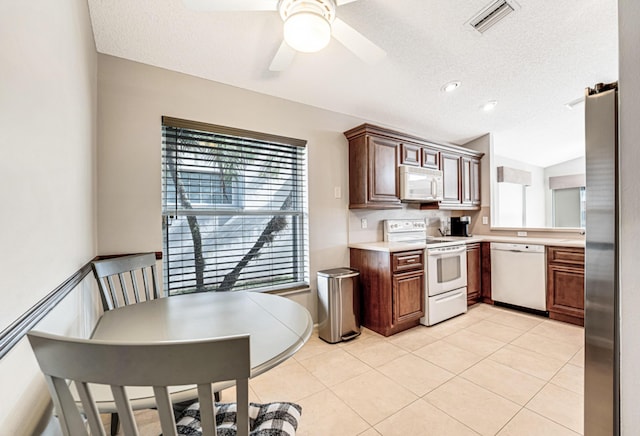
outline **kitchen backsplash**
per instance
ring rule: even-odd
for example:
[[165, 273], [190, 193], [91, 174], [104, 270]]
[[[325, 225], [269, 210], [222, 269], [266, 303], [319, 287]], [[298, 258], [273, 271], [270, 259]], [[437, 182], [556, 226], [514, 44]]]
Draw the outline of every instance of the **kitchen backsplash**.
[[[425, 219], [428, 225], [427, 232], [429, 236], [440, 236], [439, 229], [448, 224], [451, 213], [450, 211], [432, 210], [420, 210], [418, 205], [405, 204], [402, 209], [384, 210], [376, 210], [354, 209], [349, 210], [349, 243], [372, 242], [383, 240], [383, 221], [389, 219]], [[366, 228], [363, 228], [363, 220], [366, 220]]]

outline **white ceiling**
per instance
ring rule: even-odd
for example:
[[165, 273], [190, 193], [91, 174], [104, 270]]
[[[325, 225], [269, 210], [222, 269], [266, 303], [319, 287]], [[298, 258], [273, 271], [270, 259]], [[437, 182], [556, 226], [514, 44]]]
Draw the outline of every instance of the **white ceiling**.
[[[416, 134], [431, 140], [461, 144], [489, 132], [493, 133], [496, 153], [543, 167], [580, 156], [584, 150], [583, 104], [570, 111], [563, 105], [583, 96], [585, 87], [618, 79], [617, 0], [517, 0], [520, 8], [482, 35], [464, 24], [492, 0], [359, 0], [338, 7], [337, 16], [384, 49], [388, 55], [376, 65], [365, 64], [334, 39], [320, 52], [312, 54], [298, 53], [288, 69], [280, 73], [269, 72], [268, 67], [282, 40], [282, 20], [277, 12], [197, 12], [186, 9], [181, 0], [88, 0], [98, 52], [160, 67], [362, 118], [370, 122]], [[441, 86], [450, 80], [460, 80], [463, 84], [453, 93], [442, 93]], [[483, 112], [479, 107], [491, 99], [499, 102], [493, 112]]]

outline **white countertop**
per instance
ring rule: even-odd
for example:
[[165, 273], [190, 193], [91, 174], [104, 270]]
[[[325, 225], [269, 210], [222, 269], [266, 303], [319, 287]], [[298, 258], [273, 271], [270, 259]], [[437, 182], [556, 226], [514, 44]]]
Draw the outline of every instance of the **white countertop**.
[[[582, 239], [539, 238], [531, 237], [503, 236], [479, 235], [468, 237], [438, 237], [434, 239], [447, 241], [439, 244], [429, 244], [429, 246], [434, 248], [453, 245], [462, 242], [466, 244], [481, 242], [493, 242], [514, 243], [534, 245], [556, 246], [579, 247], [583, 248], [586, 242]], [[370, 242], [352, 243], [348, 244], [349, 248], [388, 252], [394, 252], [412, 250], [423, 250], [428, 246], [424, 243], [406, 242], [384, 242]]]

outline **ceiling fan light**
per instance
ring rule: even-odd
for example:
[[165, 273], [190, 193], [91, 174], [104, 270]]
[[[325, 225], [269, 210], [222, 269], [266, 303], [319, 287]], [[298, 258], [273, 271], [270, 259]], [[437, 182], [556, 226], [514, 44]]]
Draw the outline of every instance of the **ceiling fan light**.
[[322, 16], [312, 12], [301, 11], [293, 14], [288, 17], [284, 24], [284, 38], [287, 44], [295, 50], [309, 53], [316, 52], [327, 46], [331, 37], [331, 27], [329, 22]]

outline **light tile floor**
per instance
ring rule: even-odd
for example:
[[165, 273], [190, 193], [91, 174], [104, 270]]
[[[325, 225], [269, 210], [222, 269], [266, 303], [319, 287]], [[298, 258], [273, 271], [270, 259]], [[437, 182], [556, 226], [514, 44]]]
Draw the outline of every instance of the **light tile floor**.
[[[301, 436], [352, 435], [374, 436], [383, 435], [460, 435], [575, 436], [583, 433], [583, 403], [584, 335], [583, 328], [532, 315], [478, 303], [465, 314], [432, 327], [420, 326], [387, 338], [365, 329], [360, 337], [352, 341], [331, 345], [318, 338], [317, 331], [295, 356], [276, 368], [250, 381], [251, 401], [264, 402], [283, 400], [298, 402], [304, 409], [297, 434]], [[140, 433], [158, 436], [161, 432], [151, 410], [139, 413], [145, 421]], [[235, 398], [231, 393], [223, 392], [222, 400]]]

